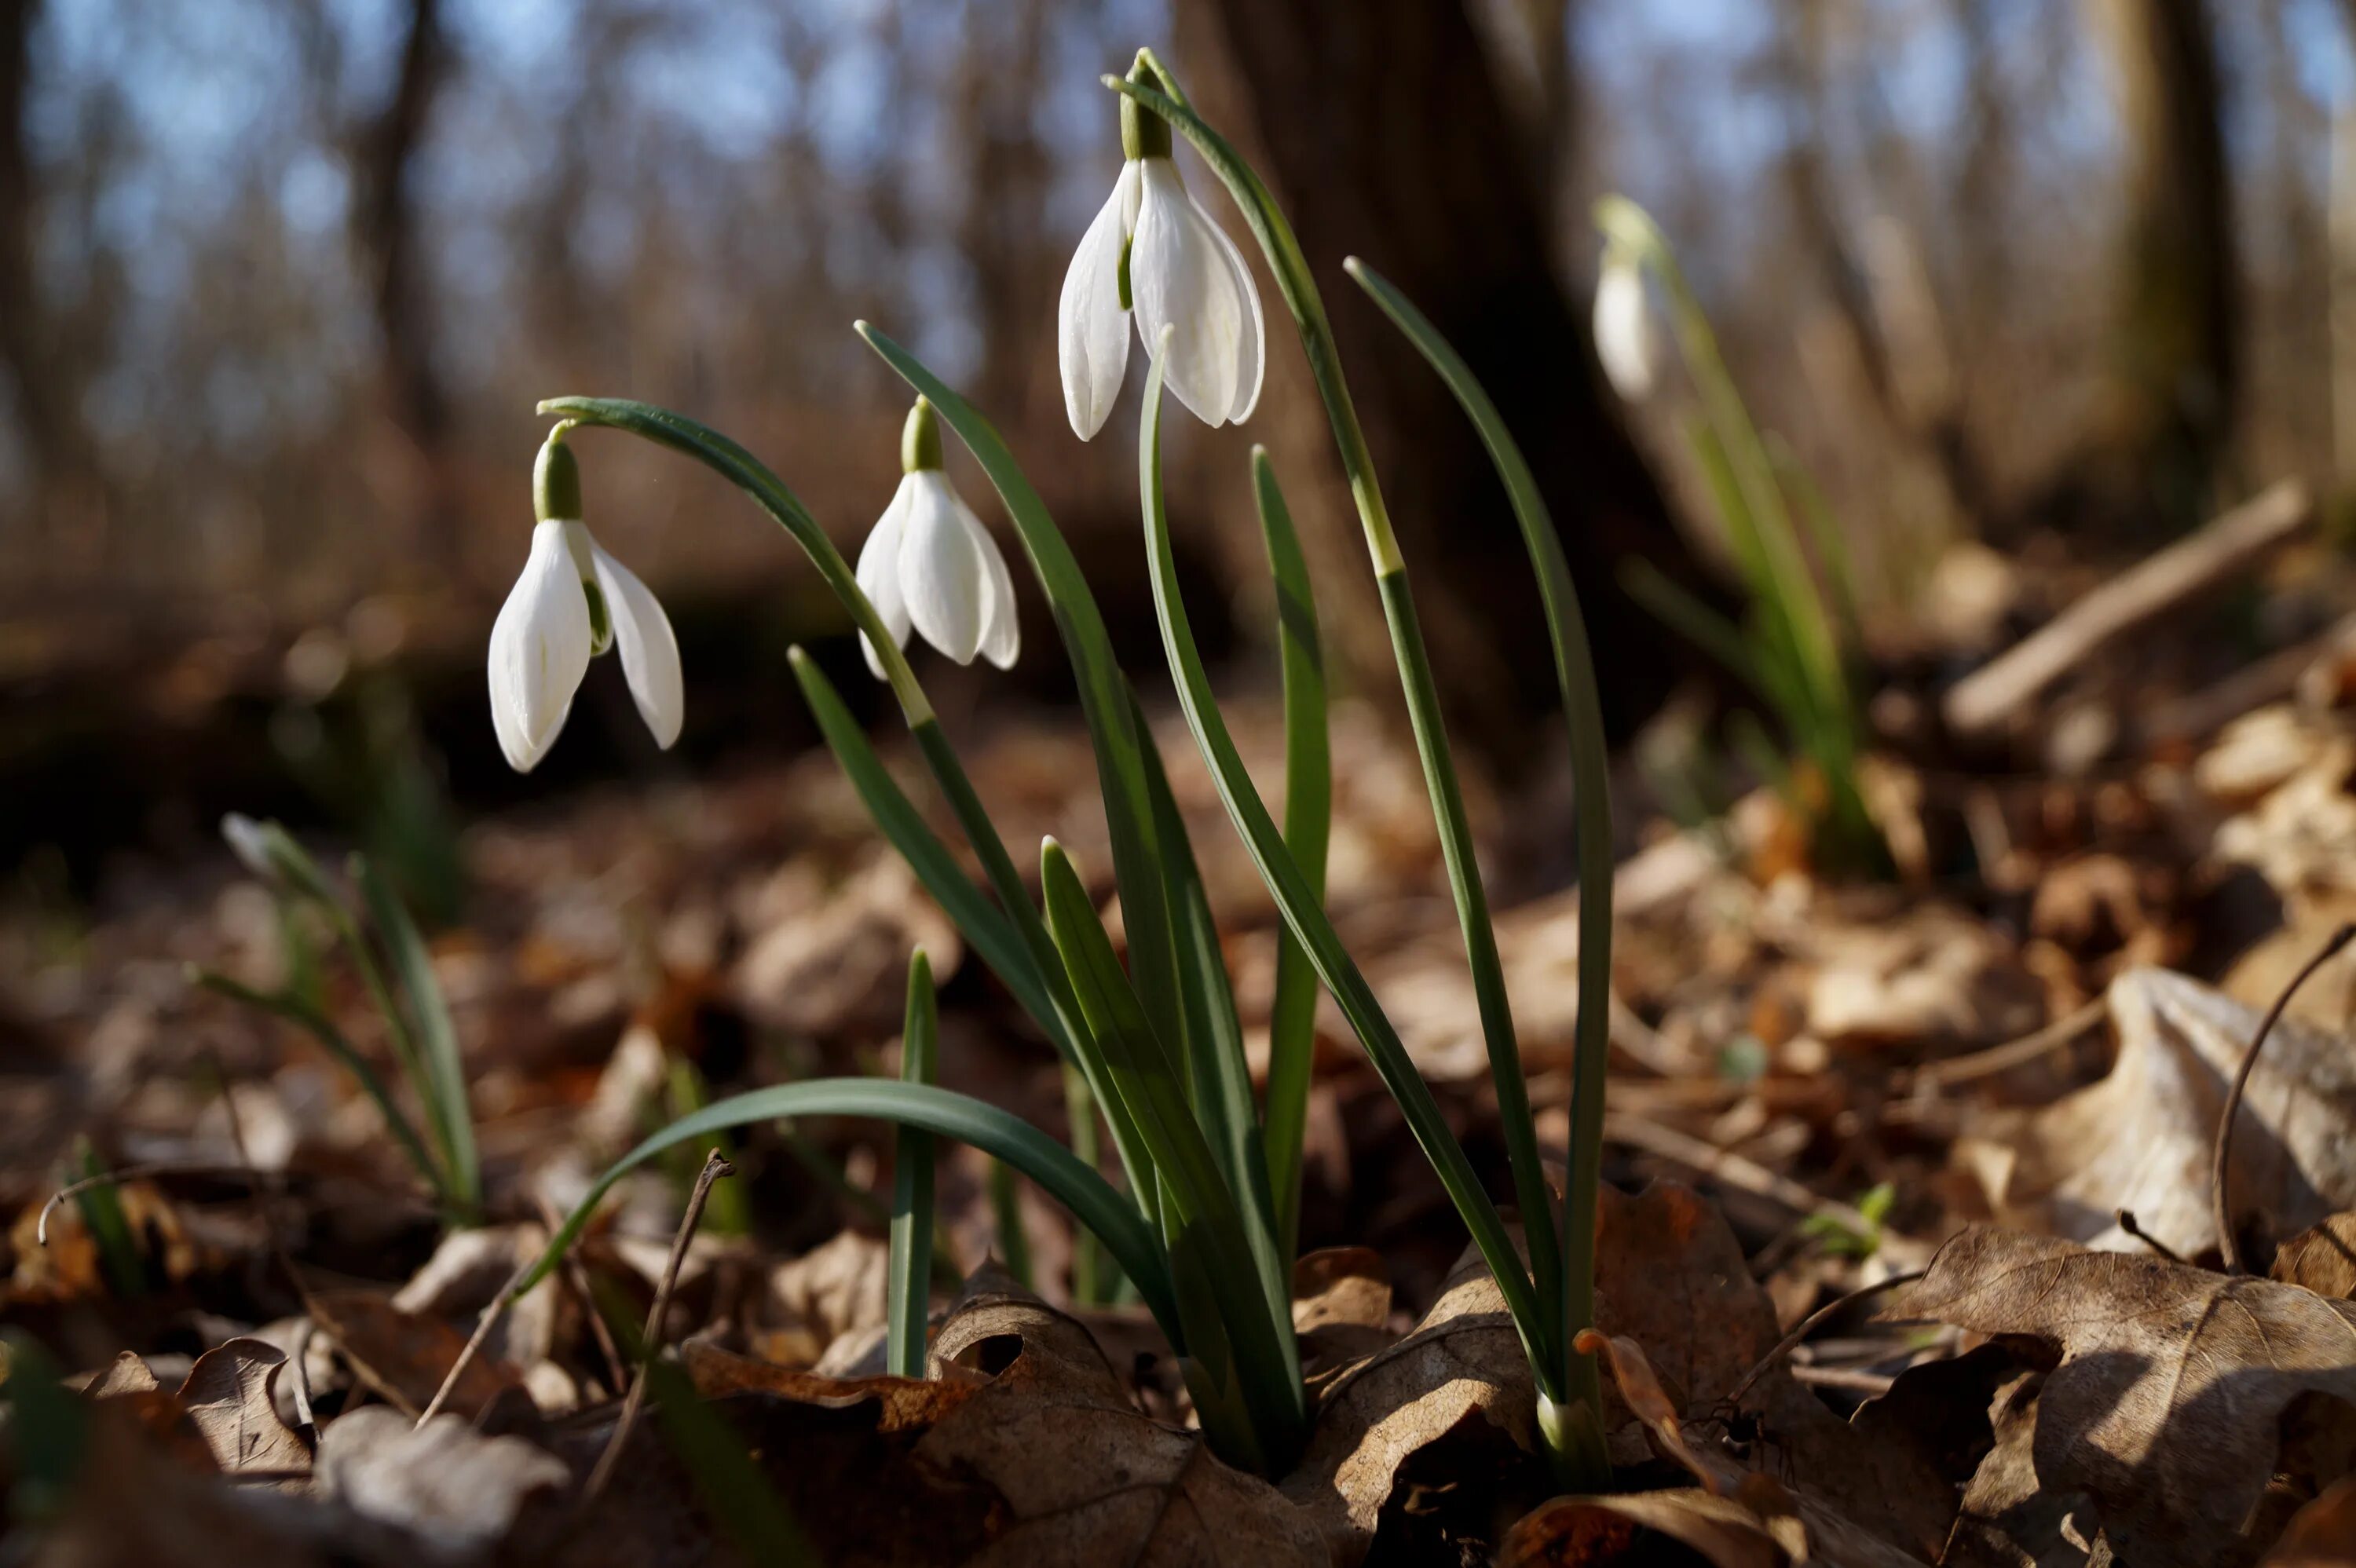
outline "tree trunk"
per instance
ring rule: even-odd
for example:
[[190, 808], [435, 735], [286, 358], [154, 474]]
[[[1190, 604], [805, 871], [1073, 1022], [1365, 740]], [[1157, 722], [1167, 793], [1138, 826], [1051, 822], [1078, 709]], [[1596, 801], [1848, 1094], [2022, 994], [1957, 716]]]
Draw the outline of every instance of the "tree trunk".
[[[1508, 772], [1532, 753], [1526, 720], [1556, 709], [1552, 661], [1526, 556], [1506, 500], [1476, 436], [1440, 382], [1340, 269], [1345, 255], [1360, 254], [1419, 305], [1462, 354], [1504, 411], [1554, 512], [1603, 670], [1606, 716], [1620, 735], [1655, 709], [1676, 672], [1667, 634], [1621, 591], [1621, 562], [1641, 554], [1683, 582], [1698, 581], [1692, 557], [1597, 374], [1583, 320], [1548, 266], [1547, 205], [1463, 7], [1434, 0], [1188, 0], [1178, 7], [1181, 79], [1268, 178], [1297, 229], [1333, 324], [1405, 554], [1454, 726]], [[1269, 445], [1302, 525], [1336, 651], [1369, 691], [1398, 686], [1356, 519], [1344, 496], [1331, 440], [1280, 301], [1263, 283], [1269, 316], [1269, 386], [1249, 433]], [[1237, 549], [1258, 550], [1248, 528]]]
[[451, 401], [434, 362], [431, 292], [411, 170], [447, 59], [439, 0], [410, 0], [408, 30], [391, 98], [352, 138], [357, 192], [352, 210], [353, 236], [371, 293], [380, 338], [381, 392], [385, 415], [408, 445], [419, 480], [413, 506], [417, 544], [434, 564], [447, 568], [458, 564], [460, 506], [450, 444], [453, 424]]
[[2114, 299], [2113, 338], [2104, 415], [2084, 481], [2092, 487], [2094, 515], [2178, 531], [2205, 517], [2231, 432], [2238, 389], [2236, 277], [2229, 171], [2221, 121], [2221, 91], [2213, 34], [2202, 0], [2092, 0], [2099, 32], [2111, 58], [2126, 159], [2122, 183], [2126, 201]]
[[27, 145], [26, 116], [30, 70], [30, 37], [41, 7], [38, 0], [0, 0], [0, 371], [11, 381], [15, 412], [29, 466], [27, 494], [30, 512], [49, 546], [38, 558], [54, 560], [70, 552], [69, 535], [102, 509], [95, 452], [80, 416], [83, 368], [58, 352], [34, 269], [38, 202]]

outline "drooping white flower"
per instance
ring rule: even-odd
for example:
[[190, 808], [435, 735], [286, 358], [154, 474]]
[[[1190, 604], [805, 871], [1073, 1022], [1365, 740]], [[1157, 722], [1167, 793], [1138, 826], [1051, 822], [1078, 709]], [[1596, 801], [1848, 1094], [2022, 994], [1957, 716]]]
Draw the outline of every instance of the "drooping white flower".
[[518, 772], [530, 772], [554, 744], [592, 656], [616, 648], [635, 703], [659, 745], [667, 749], [678, 739], [683, 718], [683, 686], [678, 645], [666, 614], [648, 587], [594, 540], [581, 517], [578, 465], [562, 442], [561, 426], [542, 448], [535, 476], [536, 527], [526, 565], [495, 622], [489, 645], [488, 684], [494, 726], [506, 758]]
[[[909, 414], [903, 438], [903, 480], [861, 550], [856, 579], [896, 642], [904, 645], [911, 628], [958, 664], [969, 664], [978, 652], [1000, 669], [1011, 668], [1020, 653], [1019, 624], [1011, 572], [997, 544], [949, 482], [942, 467], [937, 417], [929, 401], [920, 397]], [[873, 641], [862, 635], [868, 667], [881, 679], [886, 673]]]
[[1173, 160], [1168, 123], [1124, 96], [1121, 121], [1125, 162], [1113, 191], [1080, 241], [1064, 283], [1058, 312], [1059, 362], [1069, 422], [1084, 441], [1098, 432], [1118, 397], [1128, 358], [1130, 315], [1150, 354], [1157, 353], [1163, 325], [1173, 327], [1165, 382], [1186, 408], [1212, 426], [1246, 421], [1256, 407], [1265, 370], [1265, 325], [1257, 290], [1237, 247], [1191, 196]]
[[276, 883], [283, 878], [272, 853], [268, 831], [262, 823], [241, 813], [230, 812], [221, 817], [220, 827], [223, 839], [237, 859], [249, 873], [266, 883]]
[[1608, 379], [1622, 399], [1633, 402], [1642, 400], [1652, 389], [1655, 373], [1655, 352], [1641, 263], [1613, 247], [1606, 251], [1599, 276], [1594, 301], [1593, 336], [1598, 357]]

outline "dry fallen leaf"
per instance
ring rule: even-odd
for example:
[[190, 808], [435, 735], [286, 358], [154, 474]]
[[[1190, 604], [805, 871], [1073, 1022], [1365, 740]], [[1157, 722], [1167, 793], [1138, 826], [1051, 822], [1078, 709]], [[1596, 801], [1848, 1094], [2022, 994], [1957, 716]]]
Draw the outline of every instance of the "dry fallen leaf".
[[1365, 1247], [1333, 1247], [1304, 1253], [1293, 1266], [1291, 1313], [1294, 1329], [1300, 1339], [1304, 1370], [1313, 1391], [1322, 1385], [1324, 1376], [1350, 1361], [1387, 1346], [1395, 1338], [1388, 1327], [1392, 1296], [1387, 1267], [1380, 1253]]
[[[432, 1400], [463, 1349], [467, 1336], [441, 1318], [402, 1310], [385, 1296], [363, 1288], [315, 1292], [310, 1301], [319, 1329], [330, 1337], [362, 1382], [414, 1418]], [[499, 1360], [478, 1353], [466, 1366], [443, 1407], [460, 1415], [473, 1415], [508, 1388], [520, 1386], [516, 1371]]]
[[2263, 1568], [2343, 1568], [2356, 1561], [2356, 1477], [2348, 1477], [2333, 1484], [2302, 1508], [2292, 1519], [2264, 1561]]
[[2356, 1297], [2356, 1213], [2343, 1211], [2280, 1244], [2268, 1276], [2278, 1282], [2301, 1286], [2323, 1296], [2346, 1300]]
[[[1455, 1483], [1533, 1458], [1533, 1395], [1526, 1358], [1492, 1275], [1468, 1253], [1425, 1317], [1404, 1339], [1338, 1372], [1323, 1391], [1309, 1451], [1284, 1485], [1287, 1493], [1315, 1512], [1341, 1555], [1365, 1550], [1387, 1510], [1424, 1476]], [[1687, 1425], [1724, 1421], [1727, 1395], [1782, 1335], [1770, 1299], [1751, 1276], [1740, 1244], [1717, 1210], [1687, 1187], [1659, 1181], [1633, 1196], [1604, 1189], [1597, 1262], [1600, 1329], [1640, 1343], [1667, 1407]], [[1863, 1440], [1779, 1365], [1760, 1377], [1743, 1403], [1773, 1436], [1754, 1464], [1786, 1465], [1817, 1488], [1801, 1502], [1812, 1530], [1829, 1536], [1874, 1532], [1927, 1553], [1935, 1549], [1953, 1513], [1954, 1497], [1913, 1454]], [[1607, 1436], [1615, 1465], [1639, 1465], [1652, 1458], [1647, 1423], [1607, 1386]], [[1857, 1543], [1847, 1561], [1897, 1555], [1890, 1547]], [[1714, 1473], [1730, 1488], [1740, 1480], [1742, 1467], [1729, 1457]]]
[[830, 1562], [953, 1561], [1049, 1568], [1113, 1562], [1168, 1565], [1213, 1562], [1325, 1564], [1329, 1557], [1312, 1520], [1265, 1481], [1231, 1469], [1210, 1454], [1197, 1433], [1172, 1429], [1140, 1413], [1094, 1340], [1081, 1325], [988, 1269], [970, 1280], [932, 1339], [931, 1379], [920, 1383], [885, 1377], [838, 1380], [760, 1363], [691, 1341], [687, 1365], [701, 1392], [781, 1395], [748, 1415], [764, 1450], [787, 1463], [771, 1468], [782, 1498]]
[[2356, 1307], [2271, 1281], [2224, 1276], [2149, 1255], [2090, 1252], [2059, 1239], [1975, 1228], [1943, 1246], [1926, 1275], [1885, 1310], [1888, 1317], [1927, 1317], [1991, 1335], [2024, 1336], [2040, 1342], [2059, 1360], [2038, 1395], [2030, 1452], [2037, 1486], [2048, 1494], [2085, 1493], [2114, 1551], [2138, 1568], [2209, 1568], [2254, 1555], [2243, 1531], [2285, 1456], [2285, 1418], [2295, 1403], [2312, 1413], [2311, 1394], [2356, 1403]]
[[[2130, 1211], [2146, 1234], [2182, 1256], [2197, 1256], [2218, 1247], [2209, 1193], [2212, 1145], [2227, 1087], [2259, 1019], [2256, 1014], [2202, 984], [2169, 971], [2136, 968], [2112, 983], [2107, 998], [2118, 1036], [2117, 1062], [2105, 1079], [2041, 1111], [1989, 1115], [1958, 1148], [1958, 1157], [2001, 1177], [1990, 1180], [1990, 1199], [2008, 1220], [2098, 1247], [2125, 1249], [2139, 1245], [2115, 1224], [2118, 1210]], [[2263, 1211], [2278, 1232], [2304, 1229], [2356, 1202], [2356, 1056], [2343, 1040], [2286, 1017], [2271, 1034], [2249, 1080], [2232, 1148], [2231, 1196], [2236, 1217]]]
[[1643, 1531], [1658, 1532], [1694, 1551], [1717, 1568], [1781, 1568], [1807, 1560], [1805, 1529], [1788, 1515], [1770, 1521], [1738, 1499], [1698, 1488], [1556, 1499], [1522, 1519], [1509, 1533], [1500, 1558], [1501, 1568], [1566, 1568], [1611, 1563], [1630, 1555]]
[[297, 1478], [311, 1472], [311, 1448], [278, 1416], [272, 1388], [287, 1362], [285, 1352], [260, 1339], [233, 1338], [196, 1360], [177, 1395], [222, 1472], [233, 1474], [248, 1471], [279, 1472]]
[[563, 1461], [519, 1436], [486, 1437], [457, 1415], [439, 1414], [421, 1427], [391, 1407], [370, 1404], [327, 1424], [321, 1435], [317, 1475], [323, 1494], [339, 1499], [356, 1514], [408, 1531], [447, 1557], [481, 1552], [507, 1541], [530, 1511], [568, 1488], [573, 1477]]

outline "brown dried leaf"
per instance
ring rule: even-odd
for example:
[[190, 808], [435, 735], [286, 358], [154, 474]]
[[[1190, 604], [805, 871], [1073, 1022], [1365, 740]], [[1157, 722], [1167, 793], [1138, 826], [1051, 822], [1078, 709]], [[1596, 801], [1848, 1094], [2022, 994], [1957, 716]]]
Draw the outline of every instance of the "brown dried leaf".
[[[1422, 1322], [1397, 1344], [1340, 1371], [1323, 1390], [1307, 1456], [1283, 1485], [1288, 1494], [1315, 1511], [1341, 1550], [1363, 1551], [1395, 1499], [1420, 1473], [1452, 1479], [1494, 1476], [1534, 1449], [1534, 1399], [1525, 1354], [1494, 1280], [1475, 1254], [1467, 1254]], [[1686, 1426], [1725, 1419], [1727, 1394], [1782, 1336], [1771, 1301], [1751, 1276], [1740, 1245], [1714, 1207], [1687, 1187], [1657, 1181], [1633, 1197], [1608, 1188], [1601, 1193], [1597, 1271], [1600, 1330], [1643, 1343], [1664, 1402]], [[1912, 1453], [1866, 1442], [1778, 1365], [1760, 1379], [1743, 1403], [1773, 1437], [1757, 1463], [1787, 1466], [1816, 1489], [1802, 1502], [1813, 1531], [1833, 1534], [1843, 1517], [1927, 1554], [1937, 1548], [1954, 1511], [1953, 1493]], [[1614, 1464], [1639, 1465], [1653, 1457], [1644, 1421], [1607, 1389], [1606, 1433]], [[1740, 1480], [1740, 1466], [1708, 1454], [1697, 1457], [1728, 1488]]]
[[758, 1305], [759, 1326], [755, 1331], [755, 1344], [766, 1359], [786, 1365], [815, 1367], [843, 1337], [881, 1328], [885, 1321], [888, 1249], [883, 1241], [846, 1229], [826, 1243], [770, 1268]]
[[[315, 1292], [310, 1302], [318, 1328], [330, 1337], [362, 1382], [413, 1419], [432, 1400], [463, 1349], [466, 1336], [442, 1318], [404, 1311], [385, 1296], [364, 1288]], [[470, 1360], [443, 1407], [455, 1413], [472, 1416], [507, 1389], [521, 1386], [516, 1371], [499, 1360], [479, 1353]]]
[[258, 1339], [232, 1339], [197, 1358], [177, 1396], [220, 1469], [228, 1474], [252, 1470], [307, 1474], [313, 1466], [310, 1447], [277, 1415], [273, 1387], [287, 1360], [284, 1351]]
[[687, 1362], [700, 1390], [757, 1390], [783, 1401], [755, 1413], [763, 1451], [790, 1461], [772, 1473], [787, 1503], [828, 1559], [954, 1561], [1052, 1568], [1113, 1562], [1163, 1565], [1218, 1561], [1324, 1565], [1329, 1556], [1311, 1520], [1264, 1481], [1231, 1469], [1210, 1455], [1198, 1434], [1174, 1430], [1140, 1414], [1087, 1330], [990, 1269], [971, 1279], [933, 1338], [930, 1381], [916, 1382], [885, 1377], [841, 1381], [754, 1362], [691, 1342]]
[[1381, 1254], [1366, 1247], [1334, 1247], [1313, 1251], [1301, 1256], [1293, 1266], [1291, 1315], [1310, 1386], [1314, 1390], [1344, 1363], [1384, 1349], [1396, 1338], [1388, 1328], [1392, 1296], [1387, 1267]]
[[2269, 1276], [2277, 1282], [2300, 1286], [2329, 1298], [2356, 1299], [2356, 1212], [2340, 1212], [2279, 1245]]
[[1683, 1489], [1554, 1499], [1521, 1520], [1509, 1533], [1500, 1560], [1502, 1568], [1565, 1568], [1613, 1562], [1637, 1550], [1641, 1531], [1656, 1531], [1691, 1549], [1718, 1568], [1779, 1568], [1807, 1560], [1805, 1531], [1787, 1516], [1773, 1526], [1743, 1502], [1706, 1490]]
[[1713, 1468], [1699, 1458], [1687, 1440], [1676, 1407], [1661, 1385], [1643, 1350], [1634, 1339], [1622, 1336], [1607, 1336], [1590, 1328], [1579, 1333], [1573, 1347], [1584, 1354], [1603, 1356], [1625, 1407], [1645, 1428], [1659, 1453], [1695, 1475], [1706, 1491], [1716, 1495], [1724, 1489]]
[[119, 1353], [115, 1360], [84, 1385], [84, 1391], [90, 1397], [100, 1399], [160, 1391], [160, 1383], [145, 1360], [135, 1352], [125, 1350]]
[[[2125, 1250], [2138, 1245], [2114, 1222], [2119, 1210], [2132, 1211], [2144, 1232], [2179, 1255], [2193, 1257], [2218, 1247], [2209, 1194], [2213, 1140], [2226, 1090], [2258, 1021], [2258, 1015], [2201, 983], [2166, 970], [2135, 968], [2113, 982], [2107, 998], [2118, 1038], [2116, 1064], [2105, 1079], [2037, 1113], [1990, 1115], [1958, 1156], [1994, 1151], [2005, 1177], [1989, 1194], [2000, 1212], [2019, 1222], [2101, 1247]], [[2356, 1207], [2356, 1059], [2343, 1040], [2287, 1017], [2273, 1031], [2251, 1075], [2232, 1148], [2231, 1190], [2236, 1215], [2263, 1211], [2280, 1233], [2317, 1224], [2338, 1209]]]
[[2265, 1559], [2263, 1568], [2344, 1568], [2356, 1562], [2356, 1476], [2340, 1479], [2302, 1508], [2293, 1518]]
[[2111, 1547], [2138, 1568], [2185, 1568], [2248, 1560], [2254, 1545], [2241, 1533], [2283, 1457], [2284, 1416], [2308, 1394], [2356, 1403], [2356, 1307], [2274, 1282], [2222, 1276], [2149, 1255], [2093, 1253], [2057, 1239], [1976, 1228], [1942, 1247], [1926, 1275], [1887, 1309], [1889, 1317], [1930, 1317], [1985, 1333], [2032, 1338], [2059, 1358], [2039, 1397], [2030, 1452], [2036, 1481], [2047, 1493], [2086, 1492]]
[[533, 1507], [546, 1504], [572, 1483], [572, 1472], [562, 1460], [519, 1436], [486, 1437], [457, 1415], [439, 1414], [421, 1427], [391, 1407], [370, 1404], [327, 1424], [321, 1437], [317, 1471], [321, 1489], [360, 1516], [403, 1528], [449, 1557], [487, 1550], [507, 1540]]

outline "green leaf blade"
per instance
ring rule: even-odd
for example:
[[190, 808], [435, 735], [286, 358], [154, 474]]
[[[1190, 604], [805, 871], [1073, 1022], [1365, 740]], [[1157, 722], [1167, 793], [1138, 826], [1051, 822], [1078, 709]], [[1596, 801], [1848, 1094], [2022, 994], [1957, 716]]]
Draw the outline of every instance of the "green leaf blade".
[[[933, 1139], [927, 1133], [905, 1126], [898, 1130], [895, 1140], [894, 1203], [889, 1231], [887, 1266], [887, 1370], [894, 1375], [918, 1380], [925, 1377], [935, 1199]], [[937, 1005], [928, 957], [918, 948], [910, 964], [902, 1040], [902, 1083], [932, 1085], [937, 1074], [938, 1027]]]

